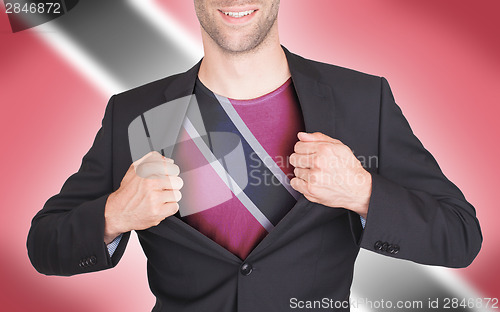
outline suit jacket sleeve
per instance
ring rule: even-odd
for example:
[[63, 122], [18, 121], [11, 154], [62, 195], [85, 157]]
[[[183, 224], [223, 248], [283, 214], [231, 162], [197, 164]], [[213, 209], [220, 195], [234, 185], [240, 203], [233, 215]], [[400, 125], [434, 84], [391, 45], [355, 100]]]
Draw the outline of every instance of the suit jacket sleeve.
[[434, 158], [423, 146], [413, 133], [401, 110], [396, 104], [387, 81], [381, 78], [381, 97], [379, 141], [378, 170], [372, 171], [372, 191], [366, 223], [359, 242], [361, 247], [398, 258], [411, 260], [418, 263], [454, 267], [464, 267], [470, 264], [478, 253], [482, 242], [481, 230], [472, 205], [468, 203], [459, 189], [445, 177]]
[[66, 181], [59, 194], [52, 197], [46, 202], [42, 210], [33, 218], [27, 241], [28, 255], [34, 267], [41, 273], [49, 275], [70, 275], [106, 269], [115, 266], [121, 257], [129, 237], [129, 232], [123, 236], [117, 249], [111, 259], [103, 240], [104, 234], [104, 209], [108, 196], [113, 190], [112, 165], [112, 130], [113, 96], [107, 106], [101, 129], [98, 132], [91, 148], [84, 157], [78, 172], [74, 174]]

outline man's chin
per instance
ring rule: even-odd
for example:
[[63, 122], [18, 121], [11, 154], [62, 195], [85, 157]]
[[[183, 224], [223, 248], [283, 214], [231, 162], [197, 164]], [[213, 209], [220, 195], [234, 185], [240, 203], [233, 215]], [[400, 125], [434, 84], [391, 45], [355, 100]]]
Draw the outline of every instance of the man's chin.
[[245, 54], [253, 52], [259, 49], [259, 47], [263, 44], [263, 40], [249, 40], [229, 38], [229, 39], [222, 42], [216, 43], [225, 53], [232, 54]]
[[253, 52], [257, 50], [258, 46], [256, 47], [247, 47], [229, 48], [221, 47], [224, 52], [228, 54], [236, 55], [240, 55], [247, 54]]

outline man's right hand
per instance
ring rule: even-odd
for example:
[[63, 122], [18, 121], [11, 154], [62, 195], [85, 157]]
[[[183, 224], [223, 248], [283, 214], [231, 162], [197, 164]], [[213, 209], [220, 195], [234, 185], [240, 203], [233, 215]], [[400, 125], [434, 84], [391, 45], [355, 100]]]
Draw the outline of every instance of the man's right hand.
[[179, 176], [179, 167], [174, 164], [173, 160], [165, 157], [154, 151], [149, 153], [138, 160], [131, 165], [121, 182], [119, 189], [109, 195], [105, 208], [105, 221], [104, 242], [108, 244], [121, 234], [133, 230], [143, 230], [158, 225], [161, 221], [177, 212], [179, 208], [178, 202], [181, 198], [180, 189], [184, 183]]

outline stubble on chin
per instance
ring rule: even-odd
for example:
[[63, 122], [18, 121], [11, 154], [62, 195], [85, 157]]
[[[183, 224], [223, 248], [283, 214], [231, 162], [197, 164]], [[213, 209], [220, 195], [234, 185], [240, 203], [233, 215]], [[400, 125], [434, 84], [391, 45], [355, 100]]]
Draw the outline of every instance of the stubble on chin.
[[195, 1], [196, 11], [201, 26], [203, 30], [224, 53], [232, 55], [239, 54], [245, 54], [257, 51], [266, 41], [270, 35], [272, 27], [277, 27], [277, 18], [279, 7], [279, 3], [274, 3], [271, 12], [267, 18], [254, 26], [254, 28], [245, 36], [238, 38], [235, 40], [231, 39], [229, 35], [225, 35], [218, 27], [216, 24], [216, 17], [209, 14], [205, 6], [199, 1]]

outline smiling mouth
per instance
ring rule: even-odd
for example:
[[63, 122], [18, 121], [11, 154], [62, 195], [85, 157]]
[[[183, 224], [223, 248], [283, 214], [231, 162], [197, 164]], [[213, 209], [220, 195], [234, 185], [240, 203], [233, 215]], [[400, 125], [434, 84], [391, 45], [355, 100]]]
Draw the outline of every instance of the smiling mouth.
[[246, 10], [248, 11], [235, 12], [231, 12], [219, 11], [221, 12], [227, 16], [235, 18], [241, 18], [249, 15], [253, 13], [258, 10]]

